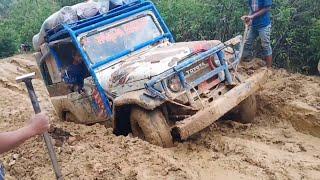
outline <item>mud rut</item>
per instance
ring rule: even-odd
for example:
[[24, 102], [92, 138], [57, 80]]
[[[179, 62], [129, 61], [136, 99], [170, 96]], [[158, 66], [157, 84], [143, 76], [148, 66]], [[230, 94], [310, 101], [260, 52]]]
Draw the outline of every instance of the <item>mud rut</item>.
[[[220, 122], [213, 125], [192, 137], [188, 141], [176, 144], [176, 147], [165, 149], [151, 145], [136, 138], [126, 137], [117, 137], [112, 134], [112, 130], [98, 124], [91, 126], [87, 126], [59, 121], [54, 112], [43, 84], [39, 79], [33, 81], [43, 110], [47, 111], [52, 121], [53, 126], [50, 131], [55, 143], [58, 157], [65, 179], [196, 179], [313, 179], [319, 179], [320, 173], [320, 77], [309, 77], [298, 74], [290, 74], [283, 70], [273, 70], [273, 75], [264, 88], [257, 96], [258, 104], [258, 115], [256, 123], [245, 125], [231, 121]], [[22, 85], [15, 84], [14, 80], [16, 76], [36, 70], [35, 63], [31, 55], [20, 55], [0, 61], [0, 111], [0, 131], [12, 130], [22, 126], [33, 113], [27, 94]], [[37, 137], [28, 141], [21, 147], [3, 155], [0, 158], [5, 165], [7, 172], [7, 179], [54, 179], [48, 155], [46, 153], [44, 144], [41, 138]], [[255, 64], [245, 67], [250, 74], [257, 69]]]

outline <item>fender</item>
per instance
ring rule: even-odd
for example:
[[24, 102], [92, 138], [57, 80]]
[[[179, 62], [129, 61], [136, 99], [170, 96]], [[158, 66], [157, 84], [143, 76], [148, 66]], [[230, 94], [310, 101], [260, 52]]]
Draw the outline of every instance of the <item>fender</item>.
[[163, 103], [165, 102], [165, 101], [158, 98], [154, 98], [147, 95], [146, 94], [146, 90], [139, 90], [137, 91], [129, 92], [114, 99], [114, 107], [116, 108], [121, 106], [128, 105], [132, 104], [137, 105], [147, 110], [152, 110], [158, 107]]

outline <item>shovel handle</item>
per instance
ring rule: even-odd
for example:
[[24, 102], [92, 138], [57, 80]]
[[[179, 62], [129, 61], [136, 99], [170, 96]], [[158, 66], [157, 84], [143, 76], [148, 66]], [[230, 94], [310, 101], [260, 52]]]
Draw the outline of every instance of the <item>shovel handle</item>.
[[[63, 179], [62, 174], [60, 168], [58, 164], [57, 158], [52, 144], [51, 138], [48, 133], [49, 132], [45, 132], [43, 135], [43, 137], [45, 141], [46, 146], [48, 150], [49, 154], [56, 177], [57, 180], [61, 180]], [[31, 80], [33, 79], [29, 79], [25, 81], [24, 81], [27, 88], [30, 99], [34, 110], [35, 114], [39, 114], [41, 111], [41, 109], [35, 93]]]
[[55, 172], [56, 178], [58, 180], [63, 180], [62, 174], [58, 163], [57, 159], [52, 143], [51, 138], [48, 133], [49, 132], [45, 132], [43, 135], [43, 137], [45, 141], [45, 143], [47, 147], [49, 154], [52, 164], [53, 167]]
[[240, 51], [239, 56], [241, 61], [241, 59], [243, 54], [245, 42], [246, 40], [248, 35], [249, 27], [246, 23], [245, 25], [245, 29], [242, 40], [240, 44]]

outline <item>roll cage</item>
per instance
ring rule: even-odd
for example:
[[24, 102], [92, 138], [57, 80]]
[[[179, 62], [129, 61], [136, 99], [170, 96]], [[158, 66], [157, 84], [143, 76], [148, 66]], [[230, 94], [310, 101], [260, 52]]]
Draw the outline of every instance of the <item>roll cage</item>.
[[[59, 57], [55, 51], [50, 44], [58, 43], [70, 38], [72, 43], [74, 44], [77, 50], [81, 55], [87, 68], [92, 76], [98, 91], [100, 94], [104, 104], [106, 110], [109, 117], [113, 116], [112, 115], [112, 108], [108, 99], [104, 92], [104, 91], [99, 82], [95, 72], [102, 66], [112, 62], [135, 51], [139, 50], [143, 48], [154, 44], [163, 40], [167, 39], [171, 42], [174, 42], [173, 36], [169, 29], [162, 18], [159, 12], [151, 1], [142, 0], [138, 0], [128, 4], [124, 5], [111, 10], [106, 14], [102, 14], [86, 19], [81, 20], [74, 23], [66, 24], [62, 24], [52, 29], [47, 31], [47, 35], [44, 40], [49, 44], [49, 48], [50, 52], [53, 56], [59, 69], [61, 69], [61, 61]], [[139, 44], [132, 49], [129, 49], [108, 58], [98, 63], [94, 64], [90, 62], [89, 58], [82, 47], [78, 39], [78, 37], [80, 34], [88, 32], [103, 26], [114, 23], [121, 20], [144, 11], [148, 11], [153, 13], [155, 17], [163, 31], [162, 35], [142, 44]]]

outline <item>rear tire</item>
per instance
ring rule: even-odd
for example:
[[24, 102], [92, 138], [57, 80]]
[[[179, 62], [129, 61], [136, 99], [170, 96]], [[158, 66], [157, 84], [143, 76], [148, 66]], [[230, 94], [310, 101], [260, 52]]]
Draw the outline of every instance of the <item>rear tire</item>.
[[132, 133], [134, 137], [139, 137], [139, 138], [149, 142], [152, 144], [157, 145], [163, 147], [172, 147], [173, 145], [173, 140], [171, 134], [171, 129], [166, 121], [166, 120], [162, 112], [158, 109], [157, 109], [150, 111], [144, 109], [139, 107], [133, 107], [131, 111], [130, 120], [131, 125]]
[[247, 124], [245, 123], [250, 123], [254, 122], [254, 120], [256, 113], [257, 108], [256, 99], [255, 95], [252, 95], [250, 96], [244, 100], [238, 105], [239, 121], [242, 123]]

